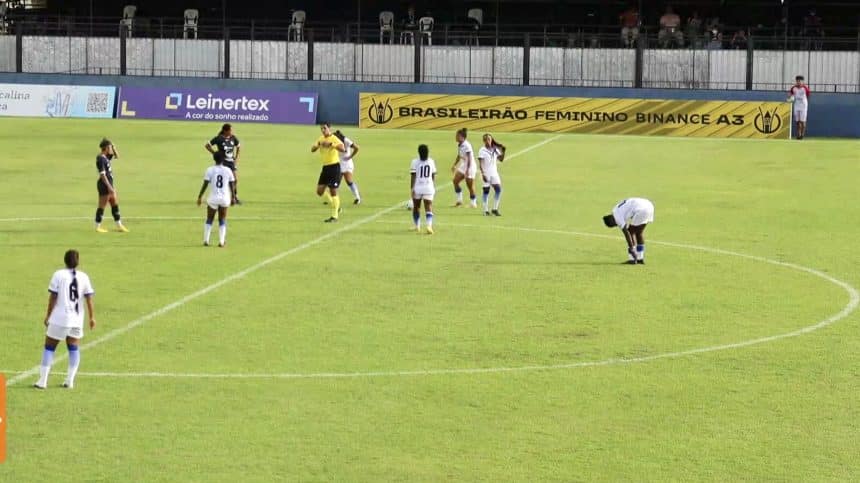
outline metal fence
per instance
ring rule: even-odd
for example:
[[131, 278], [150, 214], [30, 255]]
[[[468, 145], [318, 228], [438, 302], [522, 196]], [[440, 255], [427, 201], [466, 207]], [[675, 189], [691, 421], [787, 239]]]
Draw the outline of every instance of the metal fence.
[[264, 79], [383, 82], [410, 82], [587, 87], [634, 87], [653, 88], [783, 90], [796, 74], [804, 74], [814, 90], [832, 92], [860, 92], [860, 50], [760, 50], [755, 39], [743, 49], [691, 48], [653, 48], [660, 43], [646, 36], [632, 48], [595, 48], [572, 45], [546, 46], [543, 41], [531, 46], [531, 38], [526, 35], [522, 46], [482, 44], [480, 38], [462, 38], [463, 43], [442, 45], [417, 37], [418, 43], [353, 43], [317, 41], [311, 30], [304, 41], [231, 39], [148, 38], [117, 36], [0, 35], [0, 71], [17, 72]]

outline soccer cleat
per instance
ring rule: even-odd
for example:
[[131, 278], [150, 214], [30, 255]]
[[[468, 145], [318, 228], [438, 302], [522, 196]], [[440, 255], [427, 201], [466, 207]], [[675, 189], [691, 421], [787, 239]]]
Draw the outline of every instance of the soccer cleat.
[[458, 201], [452, 206], [455, 207], [460, 207], [464, 204], [460, 201]]
[[484, 216], [490, 216], [490, 212], [488, 211], [484, 211]]
[[639, 261], [638, 259], [636, 263], [639, 264], [644, 265], [645, 263], [644, 259], [640, 259]]
[[628, 260], [623, 263], [623, 264], [630, 265], [636, 265], [636, 261], [634, 260]]
[[219, 243], [218, 247], [220, 248], [224, 248], [226, 244], [224, 243]]
[[128, 233], [130, 231], [128, 228], [121, 224], [117, 225], [117, 231], [124, 233]]
[[98, 225], [95, 230], [98, 233], [108, 233], [108, 230], [104, 228], [100, 225]]
[[235, 200], [235, 204], [237, 205], [241, 205], [243, 204], [241, 200], [237, 198]]
[[426, 233], [429, 235], [433, 235], [434, 233], [433, 227], [432, 226], [428, 226], [426, 230]]
[[209, 242], [204, 241], [203, 244], [204, 247], [208, 247], [210, 246]]
[[359, 205], [361, 204], [361, 200], [362, 199], [358, 198], [354, 200], [353, 204], [355, 205]]
[[33, 387], [36, 389], [43, 390], [47, 389], [47, 386], [41, 386], [38, 384], [33, 384]]
[[492, 214], [495, 216], [500, 217], [501, 215], [499, 211], [494, 209], [493, 211], [492, 209]]
[[474, 209], [478, 208], [478, 206], [476, 202], [471, 202], [469, 206], [470, 208], [474, 208]]
[[329, 217], [329, 218], [323, 221], [326, 223], [334, 223], [338, 222], [338, 218], [333, 217]]
[[69, 389], [73, 389], [74, 387], [74, 385], [66, 381], [62, 385], [63, 388]]

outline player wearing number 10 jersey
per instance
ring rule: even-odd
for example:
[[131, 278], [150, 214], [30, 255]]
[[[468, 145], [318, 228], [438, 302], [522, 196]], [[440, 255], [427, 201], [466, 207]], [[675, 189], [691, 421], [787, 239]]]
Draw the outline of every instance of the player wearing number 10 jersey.
[[65, 340], [69, 351], [67, 376], [63, 386], [72, 389], [80, 361], [79, 342], [83, 335], [84, 310], [81, 303], [83, 297], [89, 314], [89, 327], [94, 330], [96, 324], [95, 320], [93, 300], [94, 291], [88, 275], [76, 269], [79, 264], [79, 253], [75, 250], [68, 250], [64, 256], [65, 268], [55, 272], [49, 285], [49, 299], [47, 313], [44, 323], [47, 329], [39, 379], [34, 387], [45, 390], [56, 348], [60, 341]]
[[419, 158], [412, 160], [410, 181], [413, 214], [414, 230], [420, 233], [420, 208], [423, 200], [428, 234], [433, 234], [433, 218], [432, 205], [435, 194], [435, 179], [437, 171], [435, 163], [433, 159], [429, 157], [429, 147], [423, 144], [418, 147]]
[[211, 184], [210, 194], [207, 203], [207, 214], [204, 229], [204, 246], [208, 246], [214, 217], [217, 210], [219, 221], [219, 247], [224, 247], [226, 242], [227, 209], [235, 199], [234, 190], [235, 178], [232, 171], [224, 165], [225, 157], [223, 152], [219, 151], [214, 154], [216, 164], [207, 169], [197, 200], [197, 205], [201, 207], [203, 194]]

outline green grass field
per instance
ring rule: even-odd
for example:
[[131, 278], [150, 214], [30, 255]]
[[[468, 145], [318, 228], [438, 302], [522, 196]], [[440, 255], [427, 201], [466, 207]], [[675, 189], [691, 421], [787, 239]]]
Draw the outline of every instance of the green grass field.
[[[237, 125], [242, 144], [240, 195], [246, 204], [231, 209], [227, 249], [201, 247], [203, 212], [194, 205], [203, 172], [211, 161], [201, 146], [218, 130], [215, 124], [154, 122], [1, 119], [6, 154], [0, 165], [0, 244], [4, 273], [0, 302], [0, 368], [12, 383], [8, 387], [8, 459], [0, 468], [0, 481], [92, 480], [105, 481], [846, 481], [860, 479], [860, 343], [856, 285], [860, 285], [858, 178], [860, 143], [853, 141], [750, 141], [496, 133], [517, 155], [501, 166], [505, 191], [501, 218], [484, 218], [478, 210], [455, 208], [447, 170], [456, 152], [452, 132], [345, 130], [363, 147], [356, 161], [364, 203], [356, 208], [344, 189], [345, 212], [337, 226], [322, 223], [329, 211], [313, 193], [320, 163], [308, 150], [319, 131], [313, 127]], [[30, 388], [36, 377], [18, 377], [40, 362], [47, 281], [72, 246], [96, 286], [97, 329], [87, 334], [76, 389], [59, 389], [66, 362], [58, 361], [47, 392]], [[409, 232], [408, 167], [420, 142], [428, 143], [440, 169], [434, 237]], [[656, 203], [656, 222], [648, 228], [648, 265], [628, 267], [621, 233], [603, 227], [601, 219], [619, 199], [644, 195]], [[129, 234], [93, 232], [97, 143], [109, 135], [122, 152], [113, 172]]]

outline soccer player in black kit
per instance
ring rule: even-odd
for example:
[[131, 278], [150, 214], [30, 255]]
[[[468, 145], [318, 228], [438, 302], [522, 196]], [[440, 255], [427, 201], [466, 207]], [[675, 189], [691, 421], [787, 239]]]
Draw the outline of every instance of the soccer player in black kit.
[[224, 153], [225, 158], [222, 164], [233, 172], [235, 180], [233, 184], [233, 198], [236, 204], [242, 204], [237, 195], [238, 175], [237, 171], [238, 167], [240, 147], [240, 142], [238, 138], [233, 135], [232, 125], [226, 122], [222, 127], [218, 135], [211, 139], [205, 146], [207, 151], [214, 155], [216, 151], [213, 147], [217, 147], [217, 151]]
[[110, 202], [112, 214], [117, 226], [117, 230], [121, 232], [130, 232], [122, 223], [118, 201], [118, 199], [112, 174], [111, 160], [119, 157], [117, 150], [111, 141], [105, 138], [101, 141], [99, 146], [101, 150], [100, 154], [96, 157], [96, 164], [99, 174], [99, 178], [97, 182], [97, 188], [99, 196], [98, 206], [95, 217], [96, 231], [99, 233], [106, 233], [109, 231], [101, 226], [105, 207]]

